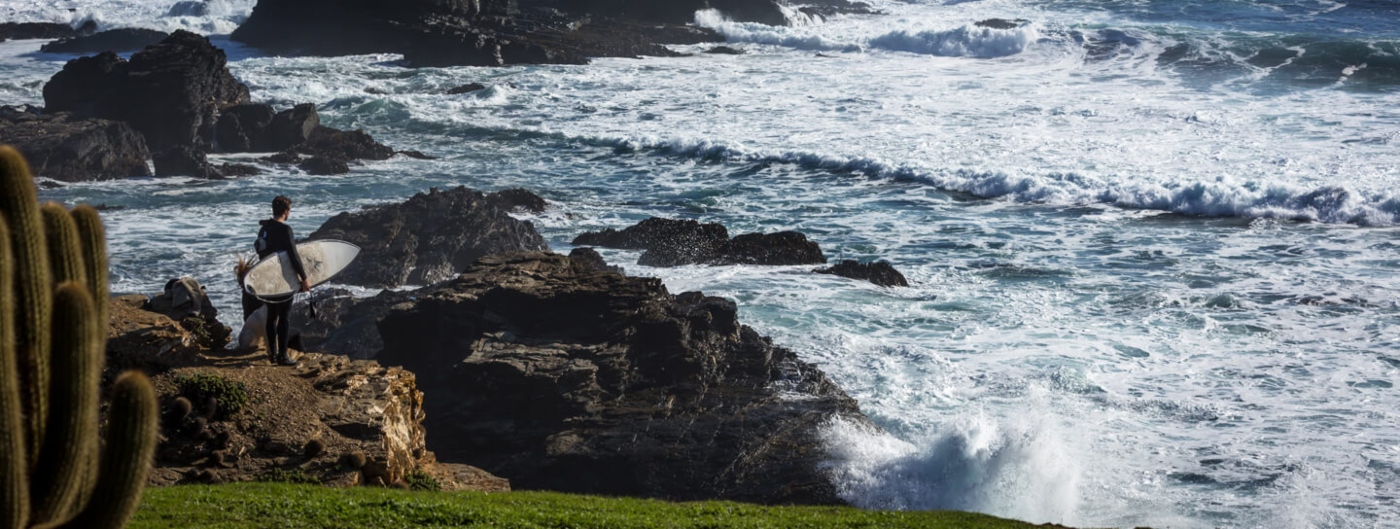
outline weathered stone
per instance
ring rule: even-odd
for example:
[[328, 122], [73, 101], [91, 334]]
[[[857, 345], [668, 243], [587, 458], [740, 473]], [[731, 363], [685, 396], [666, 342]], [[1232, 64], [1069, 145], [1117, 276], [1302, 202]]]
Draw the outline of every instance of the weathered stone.
[[307, 142], [315, 131], [320, 125], [320, 120], [314, 104], [307, 103], [297, 105], [291, 109], [285, 110], [276, 114], [272, 119], [266, 130], [267, 138], [266, 150], [275, 151], [280, 151], [298, 146]]
[[143, 134], [150, 149], [155, 152], [178, 146], [190, 146], [207, 153], [220, 109], [248, 102], [248, 89], [228, 73], [225, 53], [210, 44], [207, 38], [178, 29], [166, 39], [133, 55], [128, 63], [110, 52], [72, 60], [44, 86], [46, 109], [51, 112], [71, 111], [79, 115], [126, 121]]
[[78, 119], [70, 113], [39, 114], [10, 107], [0, 107], [0, 138], [23, 153], [36, 175], [68, 182], [115, 179], [136, 176], [149, 176], [152, 172], [146, 161], [149, 156], [144, 137], [129, 125], [123, 122], [99, 119]]
[[615, 248], [646, 250], [638, 260], [640, 265], [666, 267], [693, 264], [727, 265], [738, 264], [771, 265], [818, 264], [827, 262], [818, 245], [801, 233], [790, 231], [767, 234], [751, 233], [729, 238], [727, 230], [720, 224], [701, 224], [692, 220], [674, 220], [653, 217], [620, 231], [610, 228], [602, 231], [581, 234], [572, 241], [573, 245], [590, 245]]
[[299, 168], [311, 175], [335, 175], [348, 173], [350, 169], [348, 163], [343, 159], [327, 156], [314, 156], [307, 159], [300, 164]]
[[330, 219], [309, 236], [313, 239], [327, 238], [344, 240], [361, 246], [362, 251], [356, 261], [337, 278], [337, 282], [376, 287], [391, 287], [409, 284], [429, 284], [448, 279], [480, 257], [498, 253], [547, 249], [547, 244], [530, 224], [510, 217], [499, 199], [460, 187], [446, 192], [434, 189], [416, 195], [403, 204], [379, 206], [356, 213], [342, 213]]
[[862, 263], [852, 260], [844, 260], [830, 267], [813, 270], [813, 272], [823, 274], [832, 274], [854, 279], [863, 280], [882, 286], [909, 286], [907, 279], [889, 263], [884, 261], [869, 263]]
[[70, 24], [52, 23], [18, 23], [10, 22], [0, 23], [0, 42], [15, 39], [19, 40], [30, 39], [54, 39], [67, 38], [85, 34], [90, 34], [95, 31], [96, 23], [88, 20], [81, 28], [75, 29]]
[[220, 178], [221, 176], [218, 170], [207, 162], [206, 155], [192, 146], [173, 146], [154, 154], [153, 161], [156, 176], [190, 176], [209, 179]]
[[396, 153], [393, 149], [377, 142], [363, 130], [343, 131], [323, 126], [315, 126], [306, 141], [297, 145], [294, 150], [304, 155], [321, 156], [346, 160], [385, 160], [390, 158]]
[[479, 83], [474, 82], [452, 88], [447, 91], [447, 94], [451, 95], [455, 95], [473, 92], [483, 90], [487, 87]]
[[40, 50], [46, 53], [64, 53], [69, 54], [111, 52], [125, 52], [139, 50], [158, 43], [170, 36], [165, 32], [141, 28], [123, 28], [99, 32], [91, 35], [69, 37], [43, 45]]
[[228, 107], [222, 111], [218, 119], [216, 129], [216, 149], [222, 152], [260, 152], [272, 150], [266, 136], [268, 127], [273, 121], [276, 114], [270, 105], [250, 103]]

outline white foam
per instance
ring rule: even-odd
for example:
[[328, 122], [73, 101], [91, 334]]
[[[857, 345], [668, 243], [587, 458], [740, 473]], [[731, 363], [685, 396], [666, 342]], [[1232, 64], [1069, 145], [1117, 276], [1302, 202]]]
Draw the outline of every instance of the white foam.
[[1002, 57], [1021, 53], [1040, 38], [1040, 34], [1032, 24], [1009, 29], [1000, 29], [969, 24], [954, 29], [917, 31], [899, 30], [875, 38], [870, 41], [870, 46], [883, 49], [941, 56], [987, 58]]

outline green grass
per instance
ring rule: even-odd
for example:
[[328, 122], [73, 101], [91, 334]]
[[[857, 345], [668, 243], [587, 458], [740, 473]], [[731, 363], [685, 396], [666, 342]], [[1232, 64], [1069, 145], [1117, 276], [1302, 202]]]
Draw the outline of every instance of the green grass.
[[435, 528], [458, 527], [546, 528], [826, 528], [1028, 528], [1030, 524], [966, 512], [885, 512], [833, 507], [769, 507], [729, 502], [702, 502], [676, 503], [630, 498], [612, 498], [539, 492], [488, 493], [409, 491], [369, 487], [343, 488], [279, 483], [244, 483], [221, 485], [197, 485], [147, 488], [130, 528], [204, 528], [259, 527], [282, 529], [307, 528]]

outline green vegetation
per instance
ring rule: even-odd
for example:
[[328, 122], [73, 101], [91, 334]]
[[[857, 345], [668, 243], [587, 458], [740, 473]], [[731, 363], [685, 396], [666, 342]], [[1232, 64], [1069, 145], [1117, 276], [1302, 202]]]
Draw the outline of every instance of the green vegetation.
[[490, 527], [525, 528], [798, 528], [969, 528], [973, 529], [1030, 528], [1034, 525], [979, 514], [959, 512], [885, 512], [833, 507], [769, 507], [729, 502], [674, 503], [630, 498], [611, 498], [539, 492], [486, 493], [407, 491], [374, 487], [334, 488], [321, 486], [263, 483], [222, 484], [148, 488], [131, 528], [204, 528], [263, 527], [283, 529], [308, 528], [407, 528]]
[[180, 394], [197, 404], [207, 402], [212, 398], [216, 404], [217, 411], [213, 414], [212, 420], [225, 420], [240, 412], [248, 402], [248, 395], [246, 385], [241, 382], [230, 380], [215, 374], [198, 373], [188, 376], [176, 377], [175, 383], [179, 388]]
[[266, 482], [321, 485], [320, 480], [307, 474], [300, 469], [286, 470], [278, 468], [274, 468], [256, 476], [257, 481]]
[[438, 480], [429, 474], [419, 469], [414, 470], [405, 476], [405, 480], [409, 485], [412, 490], [425, 491], [438, 491], [442, 490], [442, 486]]

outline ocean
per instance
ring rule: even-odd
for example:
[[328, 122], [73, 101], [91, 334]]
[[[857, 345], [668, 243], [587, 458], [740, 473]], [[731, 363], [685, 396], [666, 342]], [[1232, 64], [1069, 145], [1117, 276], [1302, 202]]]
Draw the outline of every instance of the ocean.
[[[795, 17], [789, 28], [734, 23], [713, 12], [697, 12], [695, 23], [721, 32], [746, 54], [599, 60], [588, 66], [406, 69], [397, 55], [308, 58], [271, 57], [227, 40], [256, 4], [253, 0], [0, 0], [0, 19], [188, 29], [211, 35], [256, 100], [280, 107], [313, 101], [328, 126], [365, 130], [386, 144], [440, 157], [370, 162], [343, 176], [311, 176], [270, 166], [262, 176], [224, 181], [146, 178], [44, 189], [43, 199], [106, 204], [115, 291], [153, 293], [174, 276], [191, 275], [207, 286], [226, 323], [238, 327], [233, 262], [247, 251], [274, 194], [294, 197], [293, 228], [305, 236], [336, 212], [406, 199], [430, 187], [527, 188], [550, 200], [551, 209], [530, 219], [559, 253], [577, 234], [658, 216], [722, 223], [733, 233], [799, 230], [818, 242], [830, 259], [889, 260], [913, 285], [894, 289], [808, 272], [812, 267], [643, 267], [633, 251], [603, 250], [604, 257], [635, 275], [660, 277], [673, 293], [696, 290], [737, 300], [742, 321], [830, 373], [884, 432], [833, 422], [824, 433], [830, 471], [844, 498], [868, 509], [970, 509], [1030, 521], [1092, 526], [1327, 528], [1400, 527], [1400, 274], [1400, 3], [1393, 0], [873, 0], [882, 15]], [[0, 43], [0, 103], [42, 105], [42, 85], [72, 56], [40, 54], [36, 40]], [[454, 96], [447, 89], [479, 81], [487, 90]], [[989, 28], [975, 23], [992, 17], [1016, 22]], [[214, 156], [215, 161], [249, 161], [255, 156]]]

